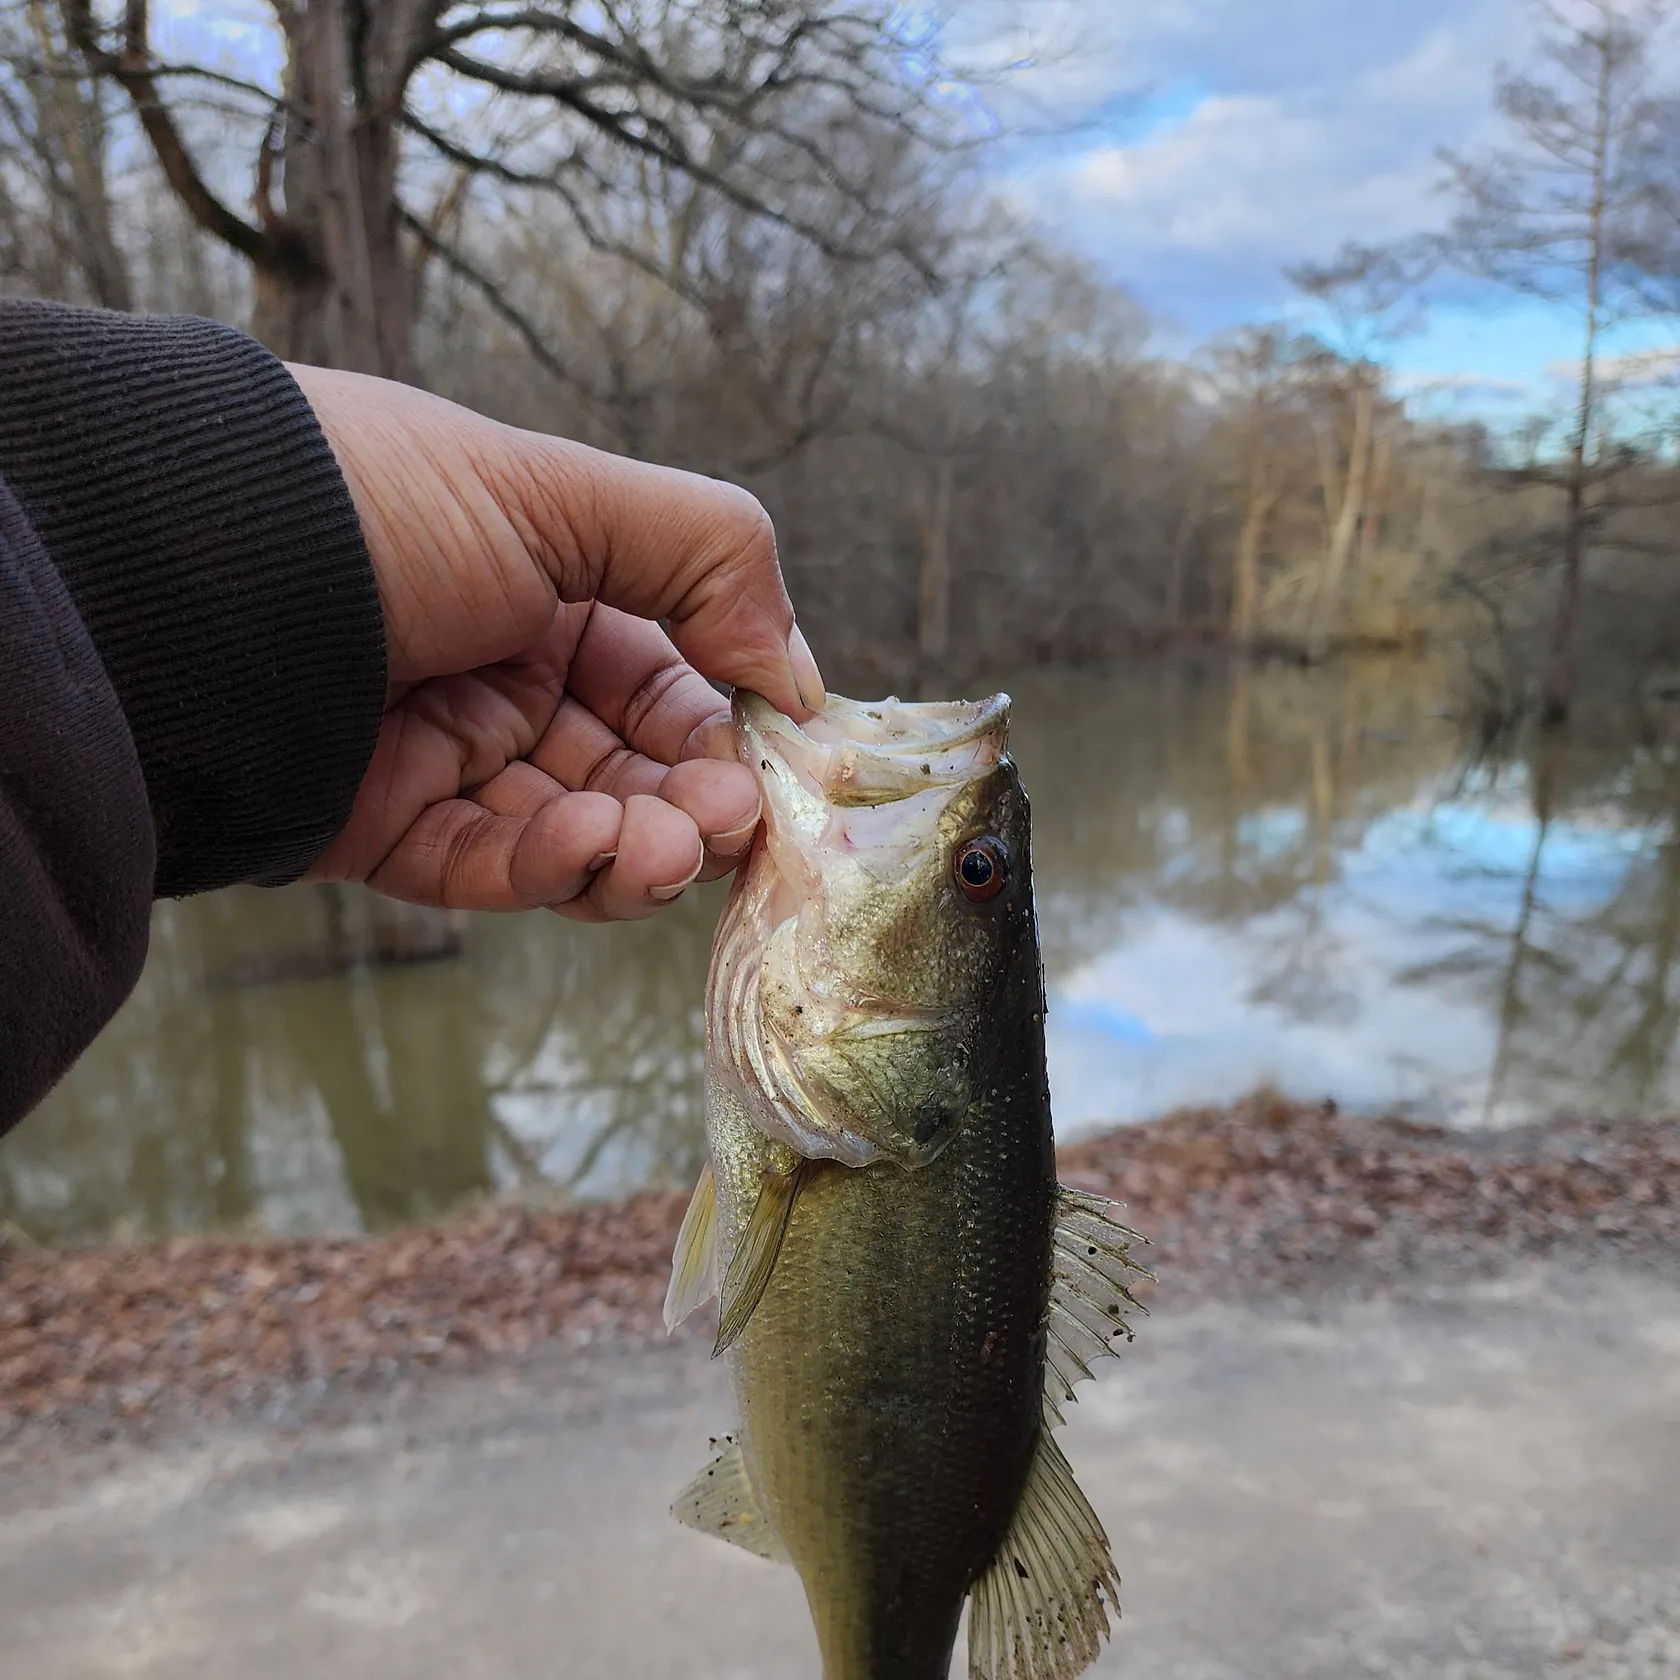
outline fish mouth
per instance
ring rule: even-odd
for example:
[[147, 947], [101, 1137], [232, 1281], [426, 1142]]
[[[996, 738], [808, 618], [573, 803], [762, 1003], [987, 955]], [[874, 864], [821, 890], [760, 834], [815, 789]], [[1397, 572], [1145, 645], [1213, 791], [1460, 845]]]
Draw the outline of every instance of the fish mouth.
[[[979, 702], [905, 703], [892, 698], [872, 704], [832, 697], [816, 716], [800, 727], [757, 694], [738, 690], [732, 707], [742, 759], [763, 778], [792, 775], [833, 809], [894, 804], [930, 789], [964, 784], [997, 764], [1005, 750], [1011, 706], [1010, 696], [1001, 693]], [[773, 784], [765, 789], [769, 798], [777, 791]]]
[[726, 1074], [759, 1128], [804, 1156], [860, 1167], [886, 1156], [906, 1166], [921, 1165], [933, 1155], [916, 1124], [892, 1126], [883, 1115], [867, 1137], [805, 1053], [887, 1038], [936, 1035], [945, 1029], [946, 1014], [863, 989], [851, 982], [829, 958], [822, 917], [824, 865], [838, 858], [885, 883], [937, 840], [939, 816], [956, 791], [993, 770], [1005, 756], [1011, 701], [1003, 693], [978, 702], [859, 702], [834, 696], [802, 727], [755, 694], [738, 690], [732, 703], [738, 752], [760, 783], [766, 822], [743, 866], [718, 928], [706, 1014], [710, 1060]]

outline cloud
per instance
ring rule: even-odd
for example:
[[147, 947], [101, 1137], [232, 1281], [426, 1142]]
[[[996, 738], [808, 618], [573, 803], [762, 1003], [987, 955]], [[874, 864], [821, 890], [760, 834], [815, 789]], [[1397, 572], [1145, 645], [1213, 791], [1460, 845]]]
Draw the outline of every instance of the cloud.
[[[1654, 347], [1605, 356], [1596, 361], [1596, 376], [1605, 389], [1633, 390], [1658, 386], [1673, 386], [1680, 373], [1680, 347]], [[1577, 358], [1552, 361], [1545, 370], [1549, 377], [1572, 386], [1579, 382], [1582, 362]]]
[[1525, 380], [1468, 371], [1444, 374], [1426, 374], [1404, 373], [1397, 377], [1395, 385], [1400, 392], [1407, 395], [1515, 399], [1529, 399], [1533, 393], [1532, 383]]
[[1346, 238], [1379, 241], [1439, 226], [1448, 210], [1438, 191], [1438, 146], [1473, 144], [1490, 129], [1492, 74], [1519, 36], [1524, 0], [1416, 0], [1406, 7], [1357, 7], [1348, 0], [1162, 0], [1154, 6], [1093, 5], [1091, 0], [976, 0], [963, 15], [973, 49], [1018, 65], [1004, 99], [1059, 112], [1068, 130], [1056, 145], [1016, 148], [1004, 167], [1008, 195], [1138, 294], [1145, 304], [1200, 332], [1275, 309], [1288, 297], [1284, 265], [1329, 257]]

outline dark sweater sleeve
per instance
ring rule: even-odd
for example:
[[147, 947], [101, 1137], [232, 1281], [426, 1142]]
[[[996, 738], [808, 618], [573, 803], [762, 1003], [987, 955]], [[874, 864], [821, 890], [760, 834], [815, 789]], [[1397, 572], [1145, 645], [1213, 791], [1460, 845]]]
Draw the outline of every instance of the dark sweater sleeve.
[[145, 954], [155, 858], [151, 823], [140, 764], [116, 694], [66, 589], [14, 499], [0, 480], [0, 1131], [5, 1129], [40, 1098], [133, 986]]
[[0, 302], [0, 469], [72, 596], [123, 708], [144, 775], [157, 845], [156, 894], [180, 896], [238, 882], [278, 884], [301, 876], [342, 827], [374, 745], [386, 685], [383, 625], [376, 585], [346, 483], [304, 397], [281, 363], [244, 334], [195, 318], [138, 318], [58, 306]]
[[301, 876], [343, 826], [375, 741], [386, 688], [383, 622], [374, 578], [348, 491], [306, 400], [279, 362], [249, 338], [209, 322], [183, 318], [140, 319], [32, 303], [0, 302], [0, 1132], [39, 1098], [127, 995], [144, 957], [150, 899], [244, 882], [275, 885]]

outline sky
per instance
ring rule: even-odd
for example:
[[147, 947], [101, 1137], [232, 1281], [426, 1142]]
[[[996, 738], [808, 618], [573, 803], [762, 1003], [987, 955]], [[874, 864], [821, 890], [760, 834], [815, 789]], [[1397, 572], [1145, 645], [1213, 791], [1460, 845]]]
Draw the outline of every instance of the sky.
[[[1315, 321], [1282, 272], [1291, 263], [1329, 259], [1346, 239], [1377, 243], [1441, 227], [1452, 207], [1441, 191], [1440, 148], [1474, 150], [1501, 137], [1491, 95], [1498, 67], [1528, 57], [1539, 0], [992, 0], [904, 0], [944, 16], [946, 45], [962, 63], [998, 74], [989, 95], [1007, 125], [1040, 135], [1002, 145], [990, 165], [1005, 196], [1133, 294], [1156, 322], [1156, 348], [1176, 354], [1237, 323], [1286, 317]], [[1420, 331], [1385, 352], [1401, 387], [1444, 414], [1514, 420], [1537, 407], [1556, 408], [1579, 355], [1579, 324], [1567, 313], [1466, 284], [1427, 312]], [[158, 0], [160, 29], [200, 38], [207, 24], [235, 60], [259, 50], [270, 20], [266, 0]], [[1680, 354], [1680, 323], [1654, 323], [1610, 341], [1609, 354]], [[1680, 75], [1680, 33], [1672, 62]]]
[[[1367, 0], [969, 0], [953, 26], [958, 47], [978, 65], [1011, 66], [999, 104], [1006, 121], [1062, 132], [1007, 147], [994, 166], [1010, 199], [1132, 291], [1157, 321], [1162, 344], [1189, 344], [1237, 323], [1304, 313], [1282, 272], [1287, 265], [1330, 258], [1345, 239], [1378, 243], [1441, 227], [1451, 211], [1441, 181], [1440, 147], [1475, 150], [1502, 132], [1492, 109], [1492, 85], [1500, 63], [1520, 62], [1532, 37], [1532, 0], [1416, 0], [1377, 6]], [[1513, 413], [1544, 401], [1579, 353], [1578, 328], [1568, 314], [1466, 286], [1452, 302], [1432, 306], [1420, 332], [1387, 354], [1402, 381], [1440, 406]], [[1657, 351], [1680, 343], [1673, 325], [1624, 336], [1611, 350]]]

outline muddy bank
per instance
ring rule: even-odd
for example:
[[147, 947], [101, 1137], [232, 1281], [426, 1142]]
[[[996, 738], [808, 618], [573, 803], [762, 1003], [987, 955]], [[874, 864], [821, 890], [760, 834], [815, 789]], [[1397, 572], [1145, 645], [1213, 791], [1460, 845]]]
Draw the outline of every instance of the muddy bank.
[[[502, 1207], [441, 1225], [357, 1240], [263, 1241], [205, 1238], [152, 1246], [56, 1252], [0, 1247], [0, 1436], [92, 1433], [262, 1406], [285, 1396], [378, 1384], [430, 1367], [463, 1370], [496, 1366], [548, 1343], [662, 1337], [659, 1315], [670, 1250], [686, 1197], [651, 1193], [614, 1206], [562, 1211]], [[1680, 1257], [1680, 1121], [1611, 1126], [1576, 1121], [1477, 1139], [1259, 1098], [1226, 1111], [1188, 1113], [1084, 1142], [1063, 1152], [1063, 1178], [1127, 1203], [1129, 1221], [1149, 1235], [1160, 1300], [1317, 1289], [1382, 1290], [1409, 1276], [1487, 1275], [1526, 1258], [1642, 1264]]]

